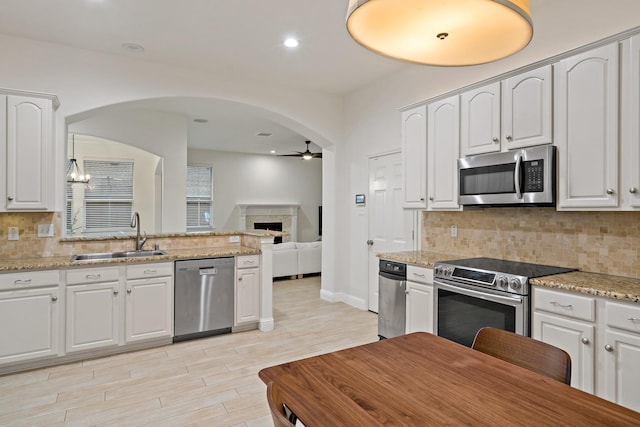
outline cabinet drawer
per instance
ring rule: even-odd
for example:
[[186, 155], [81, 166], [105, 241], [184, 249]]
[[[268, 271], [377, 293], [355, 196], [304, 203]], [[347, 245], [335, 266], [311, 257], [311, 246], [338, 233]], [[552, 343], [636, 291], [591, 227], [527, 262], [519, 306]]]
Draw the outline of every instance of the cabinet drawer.
[[606, 326], [618, 328], [637, 333], [640, 333], [640, 305], [634, 304], [635, 305], [610, 302], [606, 302], [605, 307]]
[[173, 276], [173, 263], [154, 263], [150, 264], [138, 264], [128, 265], [126, 275], [127, 279], [136, 279], [152, 277], [169, 276]]
[[433, 284], [433, 269], [429, 269], [427, 268], [408, 265], [406, 270], [407, 274], [407, 280], [413, 282], [429, 284]]
[[595, 298], [551, 290], [534, 287], [533, 292], [534, 309], [558, 314], [577, 319], [595, 322]]
[[95, 268], [86, 268], [70, 270], [66, 272], [68, 285], [94, 283], [114, 281], [119, 281], [119, 267], [97, 267]]
[[238, 269], [243, 268], [248, 268], [259, 267], [260, 263], [260, 255], [250, 255], [246, 256], [238, 256], [236, 261], [236, 265]]
[[0, 290], [11, 290], [55, 285], [59, 285], [59, 270], [45, 270], [43, 271], [27, 271], [21, 272], [0, 274]]

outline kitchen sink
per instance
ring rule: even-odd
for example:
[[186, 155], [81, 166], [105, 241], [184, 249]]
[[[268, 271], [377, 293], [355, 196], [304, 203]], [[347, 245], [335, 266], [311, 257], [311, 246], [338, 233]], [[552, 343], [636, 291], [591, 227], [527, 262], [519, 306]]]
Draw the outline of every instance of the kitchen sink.
[[121, 251], [105, 253], [96, 253], [80, 254], [76, 254], [71, 257], [71, 261], [81, 261], [100, 260], [104, 260], [120, 258], [128, 258], [149, 257], [167, 255], [167, 253], [161, 250], [139, 250], [137, 251]]

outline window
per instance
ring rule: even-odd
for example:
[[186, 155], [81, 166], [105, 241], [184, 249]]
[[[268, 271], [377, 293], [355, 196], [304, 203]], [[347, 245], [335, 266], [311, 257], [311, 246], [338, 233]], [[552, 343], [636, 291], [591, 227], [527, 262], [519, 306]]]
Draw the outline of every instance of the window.
[[129, 229], [133, 210], [133, 161], [103, 160], [84, 160], [84, 171], [91, 175], [90, 184], [84, 191], [84, 230], [89, 231], [105, 231]]
[[213, 210], [213, 178], [211, 165], [187, 165], [187, 189], [186, 193], [187, 197], [186, 205], [187, 211], [187, 229], [204, 228], [213, 228], [212, 216]]

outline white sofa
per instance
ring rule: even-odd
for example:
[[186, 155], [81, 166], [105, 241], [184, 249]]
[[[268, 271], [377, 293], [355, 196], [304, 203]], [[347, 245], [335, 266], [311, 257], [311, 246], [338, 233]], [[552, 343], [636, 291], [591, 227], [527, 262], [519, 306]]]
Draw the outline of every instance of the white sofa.
[[287, 242], [274, 245], [273, 250], [273, 277], [279, 277], [294, 276], [301, 277], [305, 274], [317, 273], [321, 273], [321, 259], [322, 241], [315, 241], [313, 242]]

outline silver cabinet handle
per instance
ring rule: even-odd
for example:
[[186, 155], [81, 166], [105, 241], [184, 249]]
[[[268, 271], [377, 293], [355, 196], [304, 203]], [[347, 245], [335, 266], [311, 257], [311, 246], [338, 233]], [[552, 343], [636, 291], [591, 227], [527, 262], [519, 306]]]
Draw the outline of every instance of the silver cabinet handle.
[[128, 294], [131, 294], [132, 293], [132, 289], [130, 288], [128, 288], [127, 291]]
[[572, 306], [571, 304], [565, 305], [563, 305], [557, 302], [553, 301], [551, 301], [550, 304], [551, 304], [558, 307], [565, 308], [572, 308]]
[[510, 141], [513, 139], [511, 135], [507, 135], [506, 138], [509, 142]]
[[101, 275], [99, 274], [88, 274], [85, 276], [87, 280], [97, 280], [101, 278]]
[[434, 199], [433, 195], [432, 197], [431, 195], [429, 198], [430, 201], [433, 201]]
[[251, 260], [246, 260], [242, 262], [244, 263], [242, 264], [247, 265], [252, 265], [255, 263]]
[[157, 270], [153, 269], [154, 270], [150, 269], [146, 269], [148, 270], [144, 270], [144, 274], [156, 274], [157, 272]]
[[367, 245], [371, 246], [375, 243], [374, 242], [373, 240], [367, 240]]
[[640, 322], [640, 318], [632, 317], [631, 317], [627, 319], [630, 321], [633, 322]]
[[497, 137], [493, 137], [495, 138], [492, 138], [492, 140], [495, 144], [499, 143], [499, 139]]
[[11, 196], [8, 196], [7, 199], [8, 201], [12, 201], [15, 199]]
[[584, 337], [581, 340], [582, 343], [586, 345], [590, 343], [590, 340], [588, 338]]
[[424, 198], [420, 198], [420, 201], [424, 201], [425, 199]]
[[116, 289], [114, 289], [113, 292], [114, 295], [118, 295], [119, 291]]
[[238, 277], [238, 280], [239, 282], [242, 281], [242, 277]]
[[32, 280], [30, 279], [18, 279], [14, 281], [15, 286], [16, 285], [26, 285], [31, 284]]
[[412, 274], [416, 277], [420, 277], [423, 278], [426, 276], [423, 274], [414, 273]]
[[615, 193], [614, 189], [610, 188], [609, 187], [606, 191], [607, 194], [609, 195], [613, 195]]
[[635, 187], [631, 187], [629, 190], [630, 193], [633, 194], [637, 193], [637, 188]]
[[608, 344], [604, 346], [604, 348], [607, 352], [611, 352], [613, 351], [613, 347], [610, 345]]
[[407, 290], [406, 288], [405, 293], [407, 296], [410, 292], [410, 290], [408, 289]]
[[59, 299], [58, 298], [57, 296], [52, 296], [52, 301], [55, 302]]

